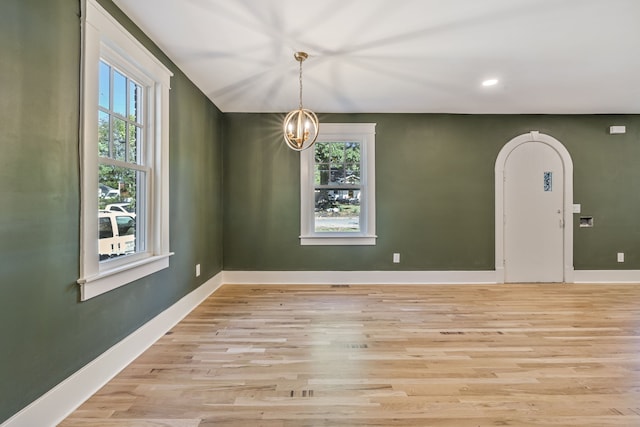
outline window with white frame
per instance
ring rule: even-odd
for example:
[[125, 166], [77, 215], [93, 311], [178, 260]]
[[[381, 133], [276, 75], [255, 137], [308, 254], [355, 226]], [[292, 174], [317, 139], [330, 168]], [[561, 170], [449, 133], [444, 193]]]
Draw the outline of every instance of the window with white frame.
[[376, 245], [375, 224], [375, 123], [321, 123], [317, 141], [310, 149], [301, 152], [301, 245]]
[[81, 299], [86, 300], [168, 267], [169, 248], [168, 163], [169, 88], [171, 72], [132, 36], [94, 0], [87, 0], [84, 9], [83, 18], [81, 153], [81, 254], [80, 271]]

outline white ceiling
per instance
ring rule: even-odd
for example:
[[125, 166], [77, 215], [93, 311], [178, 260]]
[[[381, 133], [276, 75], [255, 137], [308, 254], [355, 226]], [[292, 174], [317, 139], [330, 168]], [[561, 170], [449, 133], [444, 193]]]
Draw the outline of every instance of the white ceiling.
[[[164, 51], [223, 112], [285, 112], [298, 107], [298, 62], [292, 57], [295, 51], [306, 51], [310, 58], [303, 63], [303, 105], [317, 112], [383, 112], [504, 113], [640, 113], [640, 0], [154, 0], [114, 0], [116, 4], [158, 44]], [[499, 83], [492, 87], [482, 87], [480, 82], [488, 78], [499, 78]]]

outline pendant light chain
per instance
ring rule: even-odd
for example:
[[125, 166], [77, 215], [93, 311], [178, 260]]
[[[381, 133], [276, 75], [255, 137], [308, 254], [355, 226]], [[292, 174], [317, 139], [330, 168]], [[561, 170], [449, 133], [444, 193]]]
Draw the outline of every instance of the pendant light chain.
[[303, 109], [302, 98], [303, 89], [302, 70], [302, 60], [300, 60], [299, 63], [299, 109]]

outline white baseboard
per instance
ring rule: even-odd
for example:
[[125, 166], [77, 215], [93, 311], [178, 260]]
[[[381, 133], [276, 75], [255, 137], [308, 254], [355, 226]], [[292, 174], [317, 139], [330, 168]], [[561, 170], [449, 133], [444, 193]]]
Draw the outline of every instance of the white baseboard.
[[0, 427], [38, 427], [55, 426], [60, 422], [155, 342], [195, 308], [221, 285], [223, 274], [219, 273], [109, 349], [2, 424]]
[[640, 283], [640, 270], [574, 270], [574, 283]]
[[224, 271], [223, 282], [229, 284], [383, 284], [392, 285], [415, 284], [496, 284], [496, 271], [489, 271]]
[[[504, 284], [504, 269], [497, 270], [469, 271], [228, 271], [224, 271], [223, 282], [227, 284], [258, 284], [262, 285], [271, 284], [373, 284], [395, 285], [416, 284]], [[575, 270], [567, 268], [566, 283], [640, 283], [640, 270]]]

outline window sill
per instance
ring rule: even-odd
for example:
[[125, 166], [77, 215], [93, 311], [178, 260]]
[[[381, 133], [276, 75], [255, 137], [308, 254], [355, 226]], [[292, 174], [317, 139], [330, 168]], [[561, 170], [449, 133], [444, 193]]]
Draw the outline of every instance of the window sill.
[[169, 258], [173, 253], [164, 254], [153, 256], [102, 272], [94, 276], [81, 278], [77, 280], [81, 290], [81, 300], [84, 301], [112, 290], [149, 275], [166, 268], [169, 266]]
[[342, 235], [322, 236], [300, 236], [300, 244], [304, 246], [307, 245], [333, 245], [337, 246], [350, 245], [376, 245], [377, 236], [360, 235], [352, 236], [341, 234]]

